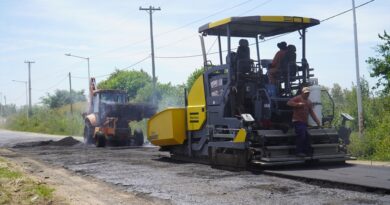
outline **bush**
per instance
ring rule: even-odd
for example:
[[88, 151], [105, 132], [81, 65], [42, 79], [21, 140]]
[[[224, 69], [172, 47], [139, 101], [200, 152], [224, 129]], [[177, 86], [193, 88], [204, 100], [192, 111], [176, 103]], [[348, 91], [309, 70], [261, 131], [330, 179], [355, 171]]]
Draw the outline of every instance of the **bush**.
[[351, 143], [348, 148], [349, 152], [354, 156], [364, 159], [370, 159], [384, 161], [390, 161], [390, 132], [389, 134], [390, 126], [390, 114], [384, 112], [383, 114], [377, 117], [377, 120], [371, 122], [371, 125], [365, 130], [364, 135], [362, 139], [359, 137], [357, 132], [354, 132], [351, 136]]
[[83, 121], [80, 111], [76, 111], [72, 114], [70, 114], [69, 110], [65, 113], [63, 108], [59, 109], [52, 109], [44, 107], [34, 107], [32, 114], [28, 120], [25, 112], [21, 111], [14, 115], [10, 116], [7, 120], [5, 127], [12, 130], [24, 131], [44, 133], [52, 134], [67, 135], [82, 135], [83, 131]]

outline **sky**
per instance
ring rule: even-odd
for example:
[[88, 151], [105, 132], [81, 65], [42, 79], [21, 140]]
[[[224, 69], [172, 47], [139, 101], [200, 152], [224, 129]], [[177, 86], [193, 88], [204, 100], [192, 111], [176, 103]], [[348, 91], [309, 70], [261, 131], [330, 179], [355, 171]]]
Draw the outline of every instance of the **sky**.
[[[90, 58], [90, 75], [96, 77], [97, 82], [104, 80], [116, 69], [142, 70], [152, 74], [150, 43], [149, 16], [147, 12], [139, 10], [140, 6], [145, 7], [153, 6], [162, 10], [153, 12], [153, 23], [156, 64], [156, 76], [160, 82], [176, 84], [185, 83], [189, 75], [204, 64], [201, 56], [182, 58], [186, 56], [199, 55], [201, 51], [198, 29], [201, 25], [228, 17], [262, 15], [301, 16], [323, 20], [353, 7], [351, 0], [216, 0], [212, 1], [206, 0], [134, 0], [130, 1], [116, 0], [107, 1], [99, 0], [0, 0], [0, 104], [9, 103], [21, 106], [26, 105], [26, 90], [25, 83], [12, 81], [28, 81], [28, 66], [24, 61], [34, 61], [31, 67], [32, 104], [40, 103], [40, 98], [48, 93], [53, 94], [56, 89], [69, 89], [68, 72], [72, 74], [72, 88], [76, 90], [87, 89], [88, 81], [87, 60], [66, 56], [65, 53]], [[307, 59], [321, 85], [332, 87], [334, 83], [350, 89], [356, 78], [352, 11], [323, 22], [319, 25], [308, 29], [307, 36]], [[368, 80], [371, 86], [378, 80], [369, 76], [370, 68], [365, 61], [370, 57], [376, 57], [375, 47], [381, 42], [377, 35], [385, 30], [390, 31], [390, 0], [376, 0], [357, 9], [357, 22], [360, 74]], [[292, 33], [285, 36], [263, 42], [260, 46], [261, 59], [272, 59], [277, 49], [276, 44], [281, 41], [297, 45], [297, 59], [300, 59], [301, 46], [298, 33]], [[216, 38], [209, 35], [206, 39], [206, 50], [211, 53], [217, 51], [218, 46], [214, 44]], [[218, 65], [218, 55], [210, 55], [209, 59]], [[371, 0], [355, 0], [356, 6]], [[255, 58], [254, 46], [250, 55]]]

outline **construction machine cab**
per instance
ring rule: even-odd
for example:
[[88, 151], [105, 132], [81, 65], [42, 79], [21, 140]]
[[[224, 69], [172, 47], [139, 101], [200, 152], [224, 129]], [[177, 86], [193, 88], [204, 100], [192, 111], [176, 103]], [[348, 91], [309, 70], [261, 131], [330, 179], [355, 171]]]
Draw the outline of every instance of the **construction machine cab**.
[[110, 103], [127, 103], [127, 95], [125, 91], [111, 90], [104, 90], [100, 92], [99, 91], [100, 98], [99, 98], [101, 102]]
[[91, 106], [93, 110], [93, 114], [94, 113], [98, 114], [98, 121], [101, 122], [104, 120], [100, 120], [106, 116], [102, 116], [108, 112], [105, 110], [107, 106], [104, 105], [108, 105], [125, 104], [128, 102], [128, 97], [126, 92], [121, 90], [110, 90], [106, 89], [104, 90], [95, 90], [93, 93], [92, 97]]
[[[319, 24], [318, 20], [310, 18], [285, 16], [251, 16], [247, 17], [232, 17], [204, 25], [199, 28], [201, 35], [203, 51], [205, 51], [203, 36], [217, 36], [219, 52], [219, 65], [211, 65], [207, 57], [205, 52], [203, 54], [205, 71], [204, 76], [205, 80], [209, 85], [206, 93], [210, 93], [210, 98], [206, 98], [209, 105], [214, 105], [225, 103], [224, 108], [224, 117], [233, 117], [245, 113], [249, 113], [259, 120], [270, 120], [272, 117], [274, 121], [285, 121], [292, 118], [285, 115], [291, 115], [291, 109], [285, 105], [288, 99], [292, 96], [298, 93], [301, 86], [308, 83], [312, 76], [306, 58], [305, 50], [306, 38], [305, 33], [307, 28]], [[260, 58], [260, 51], [259, 40], [296, 31], [299, 32], [302, 40], [302, 59], [297, 68], [296, 63], [295, 46], [293, 53], [290, 54], [289, 60], [283, 58], [277, 85], [273, 85], [268, 82], [267, 71], [270, 60]], [[235, 49], [232, 44], [235, 38], [239, 38], [238, 43], [237, 52], [234, 52]], [[226, 51], [222, 50], [222, 37], [226, 38]], [[252, 44], [256, 49], [252, 49], [252, 53], [256, 53], [255, 58], [251, 60], [250, 51]], [[226, 61], [223, 63], [223, 54], [227, 52]], [[248, 40], [256, 41], [250, 45]]]
[[123, 104], [128, 103], [128, 96], [126, 92], [126, 91], [121, 90], [107, 89], [97, 89], [96, 82], [95, 78], [92, 77], [90, 80], [89, 95], [90, 95], [88, 113], [100, 113], [99, 109], [101, 105], [101, 103], [112, 104]]
[[[319, 20], [310, 18], [285, 16], [251, 16], [247, 17], [232, 17], [204, 25], [199, 28], [199, 32], [204, 36], [217, 36], [218, 42], [220, 65], [228, 65], [230, 71], [234, 71], [242, 73], [246, 73], [250, 72], [259, 74], [259, 77], [266, 74], [265, 68], [269, 65], [265, 64], [260, 64], [265, 61], [260, 58], [260, 54], [259, 39], [263, 40], [263, 39], [297, 31], [300, 34], [302, 42], [302, 53], [301, 68], [302, 74], [300, 79], [304, 82], [308, 82], [310, 76], [306, 58], [306, 37], [305, 33], [307, 28], [320, 24]], [[256, 49], [256, 60], [250, 60], [250, 46], [254, 45]], [[233, 38], [240, 38], [236, 53], [233, 51], [232, 44]], [[221, 37], [226, 37], [227, 41], [226, 50], [222, 51]], [[210, 68], [206, 55], [204, 52], [204, 63], [205, 67]], [[256, 42], [249, 46], [248, 39], [254, 39]], [[222, 56], [226, 52], [227, 54], [226, 61], [224, 64]], [[260, 78], [263, 83], [267, 83], [266, 78]]]

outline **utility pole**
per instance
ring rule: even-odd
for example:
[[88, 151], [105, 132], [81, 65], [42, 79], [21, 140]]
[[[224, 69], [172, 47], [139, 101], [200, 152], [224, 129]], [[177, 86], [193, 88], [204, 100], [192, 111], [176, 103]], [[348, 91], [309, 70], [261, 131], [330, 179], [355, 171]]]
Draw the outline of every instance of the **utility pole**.
[[[88, 80], [87, 80], [88, 82], [86, 92], [90, 93], [89, 92], [90, 86], [90, 59], [89, 57], [85, 57], [74, 55], [70, 53], [66, 53], [65, 56], [69, 56], [78, 58], [82, 59], [87, 60], [88, 76]], [[90, 94], [89, 93], [88, 100], [88, 102], [91, 98]]]
[[[16, 82], [23, 83], [25, 84], [26, 94], [26, 106], [25, 104], [26, 108], [27, 108], [28, 104], [28, 90], [27, 83], [28, 83], [27, 81], [13, 80], [11, 81]], [[27, 110], [26, 115], [27, 119], [26, 117], [27, 121], [29, 118], [29, 114], [28, 110]]]
[[6, 103], [7, 105], [6, 101], [6, 97], [4, 94], [4, 100], [3, 111], [3, 115], [6, 116], [7, 114]]
[[156, 90], [156, 85], [155, 68], [155, 63], [154, 48], [153, 31], [153, 26], [152, 15], [154, 11], [159, 11], [161, 10], [160, 7], [156, 8], [152, 7], [154, 6], [149, 6], [149, 8], [144, 8], [140, 7], [139, 10], [143, 10], [148, 12], [149, 13], [150, 21], [150, 28], [151, 46], [151, 51], [152, 65], [152, 69], [153, 87], [153, 98], [152, 103], [155, 104], [156, 104], [156, 96], [155, 98]]
[[2, 98], [2, 92], [0, 92], [0, 118], [3, 113], [3, 110], [4, 106], [1, 102], [1, 98], [2, 100], [1, 96]]
[[72, 89], [71, 78], [71, 74], [69, 71], [69, 85], [70, 99], [70, 111], [73, 116], [73, 102]]
[[356, 1], [352, 0], [353, 14], [353, 19], [354, 35], [355, 55], [356, 72], [357, 88], [356, 87], [357, 95], [358, 117], [359, 133], [359, 137], [362, 138], [363, 136], [363, 129], [364, 127], [363, 122], [364, 120], [363, 115], [362, 102], [361, 91], [360, 82], [359, 63], [358, 47], [357, 30], [356, 15], [355, 6], [355, 2]]
[[36, 62], [30, 61], [26, 61], [24, 62], [28, 64], [28, 78], [29, 94], [29, 106], [28, 111], [30, 116], [32, 113], [32, 104], [31, 89], [31, 64]]

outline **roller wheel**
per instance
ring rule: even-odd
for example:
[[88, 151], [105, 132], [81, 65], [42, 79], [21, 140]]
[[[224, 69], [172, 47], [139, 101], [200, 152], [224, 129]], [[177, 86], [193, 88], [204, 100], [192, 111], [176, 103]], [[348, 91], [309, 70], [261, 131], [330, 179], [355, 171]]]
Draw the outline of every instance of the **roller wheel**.
[[142, 146], [144, 142], [144, 138], [143, 133], [141, 129], [135, 129], [134, 132], [134, 145], [137, 146]]
[[94, 128], [89, 121], [86, 121], [85, 124], [83, 136], [84, 138], [84, 143], [87, 144], [94, 144], [95, 142], [94, 138], [93, 137], [94, 132]]
[[106, 139], [105, 135], [101, 133], [97, 133], [96, 136], [96, 147], [105, 147], [106, 145]]

